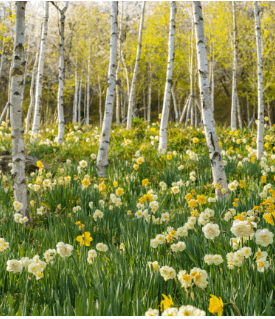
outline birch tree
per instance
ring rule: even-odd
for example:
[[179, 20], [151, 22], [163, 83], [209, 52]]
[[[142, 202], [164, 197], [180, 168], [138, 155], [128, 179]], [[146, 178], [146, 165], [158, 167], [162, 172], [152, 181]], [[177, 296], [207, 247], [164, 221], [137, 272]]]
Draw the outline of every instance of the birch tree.
[[261, 159], [263, 155], [263, 146], [264, 126], [264, 112], [263, 89], [263, 63], [262, 54], [261, 37], [261, 33], [260, 18], [259, 16], [260, 12], [257, 3], [257, 1], [254, 2], [255, 20], [255, 24], [256, 42], [257, 46], [258, 68], [258, 119], [257, 142], [257, 159]]
[[73, 110], [73, 114], [72, 121], [74, 124], [77, 120], [77, 114], [78, 98], [78, 85], [77, 68], [77, 61], [76, 59], [75, 66], [75, 90], [74, 95]]
[[65, 7], [61, 10], [54, 1], [50, 2], [56, 7], [60, 14], [60, 54], [59, 75], [59, 80], [58, 99], [58, 103], [57, 107], [58, 111], [58, 132], [57, 141], [58, 145], [63, 143], [64, 133], [64, 128], [65, 130], [64, 123], [65, 123], [64, 116], [64, 109], [63, 105], [64, 101], [64, 74], [65, 70], [64, 63], [64, 40], [65, 18], [65, 13], [68, 7], [69, 3], [67, 0], [65, 3]]
[[171, 91], [173, 83], [172, 76], [173, 78], [174, 55], [175, 32], [175, 24], [176, 6], [176, 2], [172, 0], [171, 4], [170, 17], [169, 43], [168, 41], [168, 58], [167, 71], [165, 88], [163, 106], [160, 126], [159, 147], [159, 151], [164, 150], [166, 151], [167, 147], [167, 131], [168, 127], [169, 109], [171, 97]]
[[31, 115], [35, 101], [35, 94], [34, 89], [36, 76], [37, 72], [37, 68], [39, 56], [40, 51], [40, 47], [38, 44], [38, 49], [36, 54], [35, 61], [33, 67], [31, 82], [30, 91], [30, 104], [28, 110], [26, 121], [26, 130], [25, 128], [26, 135], [29, 131], [30, 121]]
[[91, 44], [89, 39], [89, 46], [88, 55], [89, 53], [88, 60], [88, 65], [87, 82], [87, 96], [86, 113], [86, 125], [89, 125], [89, 114], [90, 98], [90, 48]]
[[232, 96], [231, 117], [231, 129], [233, 130], [237, 129], [237, 115], [236, 117], [237, 109], [237, 31], [236, 18], [235, 1], [232, 1], [233, 9], [233, 47], [234, 45], [233, 52], [233, 63], [232, 84]]
[[82, 80], [83, 74], [81, 74], [81, 78], [79, 86], [79, 90], [78, 105], [78, 124], [80, 127], [81, 121], [81, 102], [82, 86]]
[[43, 78], [44, 65], [46, 48], [46, 44], [48, 28], [49, 10], [49, 2], [45, 1], [45, 10], [42, 34], [40, 48], [40, 53], [38, 65], [38, 70], [36, 87], [35, 102], [35, 106], [33, 123], [32, 128], [32, 136], [36, 141], [37, 139], [39, 130], [41, 115], [42, 96]]
[[220, 199], [228, 197], [228, 187], [222, 157], [215, 126], [213, 113], [211, 105], [210, 85], [208, 75], [208, 66], [206, 44], [205, 45], [204, 23], [201, 4], [200, 1], [193, 1], [193, 10], [195, 27], [197, 55], [198, 65], [199, 83], [202, 111], [203, 122], [204, 126], [207, 145], [210, 157], [212, 172], [215, 188], [216, 198]]
[[146, 2], [144, 0], [143, 4], [141, 17], [140, 22], [139, 32], [138, 45], [136, 59], [132, 82], [129, 99], [128, 109], [127, 118], [127, 130], [130, 130], [132, 126], [133, 104], [135, 93], [135, 88], [137, 79], [137, 75], [140, 59], [142, 43], [142, 38], [143, 24], [144, 20], [145, 6]]
[[102, 128], [100, 144], [97, 159], [97, 172], [99, 177], [105, 177], [108, 166], [108, 154], [110, 139], [111, 124], [112, 124], [113, 109], [115, 90], [116, 82], [115, 77], [116, 73], [117, 55], [117, 47], [118, 27], [117, 23], [118, 7], [118, 1], [112, 1], [111, 24], [111, 34], [110, 51], [110, 55], [108, 75], [108, 80], [106, 96], [104, 116], [103, 124]]
[[16, 29], [11, 77], [11, 83], [10, 112], [12, 133], [11, 131], [12, 139], [12, 176], [13, 186], [14, 200], [20, 202], [23, 206], [19, 212], [23, 216], [29, 217], [28, 191], [27, 190], [25, 168], [25, 155], [24, 136], [22, 112], [21, 102], [21, 98], [23, 79], [25, 61], [24, 60], [24, 49], [25, 27], [25, 13], [26, 1], [16, 1]]

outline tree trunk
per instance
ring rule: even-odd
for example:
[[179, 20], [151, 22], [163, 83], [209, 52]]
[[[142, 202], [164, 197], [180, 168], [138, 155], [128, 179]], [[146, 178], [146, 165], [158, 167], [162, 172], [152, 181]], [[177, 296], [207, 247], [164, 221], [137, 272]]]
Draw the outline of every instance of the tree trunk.
[[146, 99], [145, 86], [144, 77], [143, 79], [143, 101], [144, 115], [144, 121], [146, 121]]
[[133, 107], [134, 103], [135, 89], [137, 77], [137, 74], [139, 66], [141, 52], [142, 40], [143, 23], [144, 19], [145, 7], [146, 2], [144, 0], [143, 4], [141, 17], [140, 22], [139, 32], [138, 45], [136, 59], [134, 71], [132, 81], [131, 89], [129, 99], [128, 109], [127, 118], [127, 130], [130, 130], [132, 126]]
[[11, 96], [10, 98], [11, 90], [11, 84], [12, 72], [12, 68], [13, 60], [9, 71], [9, 84], [8, 99], [7, 105], [8, 105], [6, 113], [6, 118], [5, 123], [6, 121], [6, 127], [8, 127], [9, 121], [8, 123], [10, 112], [10, 102]]
[[29, 47], [27, 43], [28, 50], [27, 48], [27, 51], [25, 63], [25, 69], [24, 73], [23, 84], [21, 96], [21, 107], [23, 111], [24, 91], [25, 93], [26, 78], [29, 59]]
[[34, 93], [35, 82], [37, 70], [38, 61], [39, 57], [40, 50], [40, 46], [38, 44], [38, 49], [36, 54], [35, 61], [33, 67], [31, 82], [30, 91], [30, 104], [28, 110], [26, 121], [26, 126], [25, 133], [27, 134], [29, 131], [30, 122], [32, 110], [35, 103], [35, 91]]
[[117, 58], [117, 49], [118, 27], [117, 23], [118, 5], [118, 1], [112, 1], [111, 24], [111, 32], [110, 55], [108, 75], [108, 80], [106, 96], [104, 117], [101, 135], [100, 145], [97, 160], [97, 172], [99, 177], [105, 177], [108, 166], [108, 154], [110, 139], [110, 135], [112, 120], [114, 99], [116, 80], [115, 81]]
[[183, 108], [179, 122], [180, 123], [182, 123], [187, 109], [187, 105], [188, 106], [190, 102], [191, 96], [189, 95], [187, 99], [184, 107]]
[[194, 28], [194, 23], [192, 19], [192, 29], [191, 42], [190, 67], [190, 96], [191, 96], [189, 104], [187, 111], [186, 119], [185, 124], [185, 126], [187, 126], [189, 121], [190, 121], [190, 114], [192, 106], [193, 96], [193, 46]]
[[59, 80], [58, 99], [58, 103], [57, 107], [58, 111], [58, 132], [57, 141], [58, 145], [63, 143], [65, 124], [64, 115], [64, 74], [65, 70], [64, 61], [64, 41], [65, 19], [65, 13], [68, 7], [69, 3], [67, 0], [65, 3], [65, 7], [61, 10], [52, 0], [52, 3], [57, 9], [60, 13], [60, 54], [59, 75]]
[[270, 103], [268, 100], [267, 104], [267, 108], [268, 116], [269, 126], [271, 130], [272, 127], [272, 123], [271, 110]]
[[80, 127], [81, 121], [81, 102], [82, 86], [82, 75], [81, 73], [81, 78], [79, 86], [79, 90], [78, 105], [78, 124]]
[[234, 40], [233, 59], [233, 64], [232, 83], [232, 97], [231, 116], [231, 129], [233, 130], [237, 129], [237, 119], [236, 115], [237, 111], [237, 35], [236, 16], [235, 3], [236, 2], [232, 1], [233, 9], [233, 36]]
[[152, 86], [152, 80], [151, 65], [151, 61], [150, 63], [149, 79], [148, 94], [148, 98], [147, 115], [147, 119], [148, 125], [150, 125], [151, 119], [151, 102]]
[[[166, 152], [167, 146], [167, 137], [168, 123], [169, 111], [171, 96], [171, 89], [173, 95], [173, 87], [172, 89], [173, 82], [172, 77], [173, 79], [174, 56], [175, 31], [175, 24], [176, 6], [176, 2], [172, 0], [171, 4], [170, 17], [169, 43], [168, 41], [168, 58], [166, 78], [163, 106], [160, 126], [159, 145], [159, 150], [165, 150]], [[176, 105], [175, 108], [176, 111]]]
[[24, 68], [24, 48], [25, 26], [25, 11], [26, 1], [16, 1], [16, 32], [14, 44], [14, 54], [11, 78], [11, 99], [10, 104], [11, 111], [10, 113], [11, 117], [12, 139], [12, 161], [13, 165], [12, 170], [12, 176], [13, 186], [14, 200], [20, 202], [23, 206], [19, 213], [23, 216], [29, 217], [28, 192], [26, 183], [25, 162], [25, 153], [24, 138], [23, 121], [21, 103], [21, 98], [23, 78]]
[[43, 77], [44, 64], [46, 48], [46, 43], [48, 27], [49, 9], [49, 2], [45, 1], [45, 12], [44, 17], [43, 28], [40, 47], [40, 53], [38, 65], [38, 70], [36, 87], [35, 106], [33, 122], [32, 129], [32, 135], [35, 141], [37, 140], [39, 130], [41, 114], [42, 97]]
[[248, 96], [246, 97], [247, 107], [247, 126], [249, 122], [250, 120], [250, 116], [249, 103]]
[[[198, 64], [199, 84], [201, 100], [203, 123], [204, 123], [206, 140], [210, 158], [215, 188], [216, 198], [221, 199], [227, 197], [229, 195], [226, 177], [222, 157], [215, 126], [214, 121], [213, 113], [211, 105], [210, 85], [208, 77], [208, 66], [206, 44], [205, 45], [204, 24], [201, 3], [200, 1], [193, 1], [193, 9], [195, 25], [196, 37], [197, 56]], [[219, 188], [225, 189], [225, 194], [223, 194]]]
[[263, 62], [262, 57], [261, 38], [261, 34], [260, 19], [259, 15], [260, 13], [257, 5], [257, 1], [254, 1], [255, 17], [255, 24], [256, 40], [257, 46], [258, 68], [258, 119], [257, 142], [257, 159], [261, 159], [263, 155], [263, 146], [264, 126], [264, 112], [263, 89]]
[[239, 99], [238, 95], [236, 96], [237, 98], [237, 106], [238, 120], [240, 129], [242, 129], [242, 119], [240, 106]]
[[211, 92], [211, 102], [213, 114], [214, 114], [214, 91], [215, 87], [214, 78], [214, 69], [215, 65], [214, 52], [214, 43], [213, 45], [212, 61], [212, 80], [211, 87], [212, 85]]
[[72, 121], [74, 124], [77, 120], [77, 114], [78, 98], [78, 85], [77, 68], [77, 61], [76, 59], [75, 68], [75, 88], [74, 97], [73, 110], [73, 114]]
[[89, 113], [90, 99], [90, 47], [89, 45], [89, 50], [88, 67], [87, 84], [87, 96], [86, 113], [86, 125], [89, 125], [89, 115], [90, 117]]
[[178, 120], [179, 118], [176, 99], [173, 88], [173, 85], [171, 89], [172, 95], [174, 108], [175, 116], [175, 123], [178, 124]]
[[98, 79], [99, 93], [99, 112], [100, 122], [100, 126], [102, 126], [102, 94], [101, 85], [100, 78], [98, 75]]
[[1, 57], [0, 72], [0, 81], [1, 79], [2, 71], [4, 56], [4, 35], [2, 35], [2, 52]]

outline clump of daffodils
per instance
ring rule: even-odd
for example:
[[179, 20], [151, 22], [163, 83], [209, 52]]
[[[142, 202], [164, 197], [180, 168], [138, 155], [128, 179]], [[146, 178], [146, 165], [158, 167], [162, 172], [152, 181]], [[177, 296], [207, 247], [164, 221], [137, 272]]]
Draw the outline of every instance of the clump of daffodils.
[[2, 252], [9, 248], [9, 243], [5, 241], [5, 239], [4, 238], [0, 238], [0, 252]]
[[14, 220], [16, 223], [25, 224], [28, 220], [29, 219], [25, 216], [24, 218], [20, 213], [15, 213], [14, 216]]

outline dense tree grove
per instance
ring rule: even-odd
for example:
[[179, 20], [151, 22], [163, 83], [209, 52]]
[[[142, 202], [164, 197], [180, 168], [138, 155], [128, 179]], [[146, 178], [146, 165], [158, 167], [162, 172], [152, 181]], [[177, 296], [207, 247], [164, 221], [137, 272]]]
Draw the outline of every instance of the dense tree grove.
[[203, 316], [211, 314], [224, 315], [275, 315], [274, 285], [275, 183], [275, 156], [274, 91], [275, 87], [274, 2], [231, 2], [172, 1], [160, 2], [132, 1], [88, 2], [66, 1], [5, 1], [0, 4], [0, 262], [0, 315], [88, 315]]
[[[238, 121], [238, 127], [248, 125], [252, 117], [257, 118], [257, 51], [255, 29], [254, 4], [247, 2], [235, 2], [236, 25], [234, 29], [232, 2], [203, 2], [206, 44], [209, 66], [209, 73], [214, 83], [214, 108], [215, 121], [220, 125], [230, 125], [231, 105], [236, 104]], [[89, 123], [98, 123], [100, 119], [100, 103], [104, 113], [104, 102], [106, 97], [109, 59], [110, 25], [110, 3], [71, 1], [67, 10], [64, 31], [64, 123], [72, 122], [76, 90], [80, 111], [80, 123], [88, 122], [86, 114], [89, 114]], [[133, 104], [133, 115], [153, 120], [157, 120], [163, 104], [168, 54], [168, 46], [170, 11], [170, 2], [147, 2], [145, 9], [141, 52], [138, 69], [136, 73], [135, 96], [130, 99]], [[119, 68], [117, 74], [116, 97], [114, 107], [117, 111], [113, 113], [113, 121], [126, 123], [128, 105], [137, 56], [138, 38], [143, 2], [118, 2], [118, 58]], [[193, 93], [198, 91], [197, 64], [194, 43], [195, 39], [192, 18], [191, 2], [177, 2], [173, 85], [174, 99], [180, 115], [190, 94], [190, 86], [193, 86]], [[57, 102], [59, 82], [60, 44], [60, 12], [49, 2], [48, 34], [46, 41], [41, 108], [41, 123], [48, 123], [57, 119], [58, 110]], [[274, 52], [273, 48], [275, 23], [273, 18], [275, 7], [274, 2], [260, 2], [258, 5], [262, 31], [263, 81], [263, 101], [266, 106], [265, 114], [269, 116], [272, 125], [274, 114]], [[44, 18], [44, 2], [38, 2], [26, 8], [26, 33], [25, 48], [26, 67], [23, 106], [23, 116], [25, 120], [29, 108], [32, 77], [35, 68], [36, 55], [40, 45], [41, 23]], [[15, 2], [2, 2], [1, 7], [1, 80], [0, 113], [4, 108], [8, 100], [10, 71], [14, 39], [15, 23]], [[194, 97], [191, 102], [190, 121], [195, 124], [194, 116], [197, 111]], [[176, 113], [174, 107], [174, 103], [170, 103], [169, 121], [175, 121]], [[236, 98], [232, 104], [232, 86], [236, 84]], [[65, 6], [65, 2], [57, 2], [61, 10]], [[236, 70], [232, 65], [236, 58]]]

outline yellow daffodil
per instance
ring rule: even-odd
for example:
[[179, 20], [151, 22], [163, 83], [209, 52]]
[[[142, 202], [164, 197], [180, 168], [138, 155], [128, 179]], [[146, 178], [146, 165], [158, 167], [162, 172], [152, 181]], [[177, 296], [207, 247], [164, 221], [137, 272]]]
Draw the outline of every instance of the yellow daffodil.
[[81, 247], [83, 245], [90, 246], [90, 242], [93, 240], [91, 236], [90, 238], [90, 232], [86, 232], [81, 236], [79, 236], [75, 239], [80, 243]]
[[209, 312], [213, 314], [217, 313], [219, 317], [220, 316], [221, 316], [223, 311], [223, 307], [224, 305], [222, 300], [220, 296], [219, 298], [213, 295], [209, 295], [211, 296], [209, 303]]
[[148, 186], [149, 182], [149, 180], [147, 179], [143, 179], [142, 182], [143, 187], [144, 186]]
[[42, 162], [41, 161], [37, 161], [36, 166], [37, 164], [37, 167], [41, 169], [42, 168], [44, 168], [44, 166]]
[[166, 295], [162, 294], [162, 295], [164, 299], [164, 300], [161, 301], [160, 306], [161, 309], [165, 310], [169, 308], [174, 305], [173, 302], [171, 295], [170, 294], [168, 298]]

